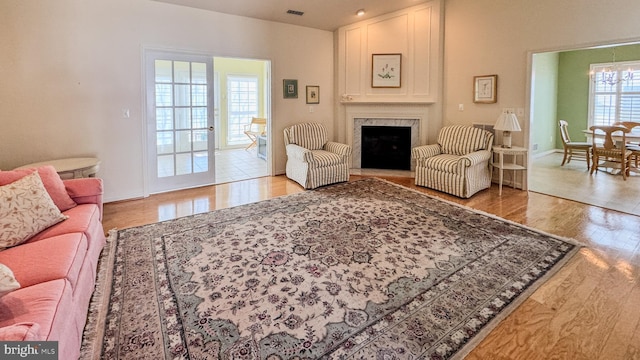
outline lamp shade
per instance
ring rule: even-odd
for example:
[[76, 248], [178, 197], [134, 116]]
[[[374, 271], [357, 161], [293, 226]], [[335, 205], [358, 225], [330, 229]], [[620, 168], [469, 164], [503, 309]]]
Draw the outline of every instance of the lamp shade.
[[497, 120], [496, 124], [494, 126], [494, 130], [505, 131], [521, 131], [521, 129], [517, 118], [515, 114], [511, 113], [502, 113]]

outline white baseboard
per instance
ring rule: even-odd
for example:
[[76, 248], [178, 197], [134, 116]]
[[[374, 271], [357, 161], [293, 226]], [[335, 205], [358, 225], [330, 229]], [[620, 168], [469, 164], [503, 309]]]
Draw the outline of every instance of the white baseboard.
[[565, 151], [562, 149], [552, 149], [546, 151], [534, 154], [532, 154], [532, 159], [536, 159], [554, 153], [562, 153]]

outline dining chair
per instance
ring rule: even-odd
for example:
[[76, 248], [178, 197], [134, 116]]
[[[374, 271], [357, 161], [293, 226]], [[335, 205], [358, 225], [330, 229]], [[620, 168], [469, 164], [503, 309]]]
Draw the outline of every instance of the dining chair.
[[266, 131], [267, 120], [264, 118], [259, 118], [253, 117], [251, 123], [244, 126], [244, 133], [252, 142], [244, 149], [247, 150], [257, 145], [257, 140], [258, 136], [264, 135]]
[[[591, 169], [590, 174], [597, 172], [599, 167], [610, 168], [619, 168], [624, 180], [629, 176], [632, 151], [622, 147], [617, 147], [613, 139], [613, 133], [616, 137], [620, 136], [622, 140], [621, 144], [626, 144], [626, 134], [630, 132], [627, 127], [615, 126], [591, 126], [590, 129], [592, 133], [592, 147], [593, 163]], [[596, 141], [596, 132], [600, 134], [604, 133], [604, 142], [601, 143]], [[622, 134], [617, 134], [619, 132]]]
[[[632, 151], [632, 157], [634, 160], [634, 166], [637, 170], [638, 168], [640, 157], [640, 143], [626, 142], [626, 148]], [[635, 127], [640, 126], [640, 122], [622, 121], [620, 122], [616, 122], [612, 125], [617, 125], [626, 127], [632, 132]]]
[[[563, 143], [564, 153], [563, 159], [561, 165], [564, 166], [565, 162], [568, 163], [572, 160], [573, 157], [585, 158], [587, 165], [587, 170], [591, 169], [590, 168], [590, 156], [592, 144], [589, 142], [575, 142], [571, 141], [568, 130], [568, 123], [564, 120], [559, 120], [559, 124], [561, 137]], [[575, 154], [574, 151], [579, 151]]]

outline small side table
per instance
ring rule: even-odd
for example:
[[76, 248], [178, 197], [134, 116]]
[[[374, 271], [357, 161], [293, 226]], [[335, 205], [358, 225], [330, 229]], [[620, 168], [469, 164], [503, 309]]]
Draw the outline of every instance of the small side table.
[[[515, 189], [516, 183], [516, 172], [526, 170], [528, 149], [521, 147], [513, 146], [510, 148], [504, 148], [498, 145], [495, 146], [493, 146], [493, 154], [498, 154], [500, 159], [496, 162], [492, 162], [492, 166], [499, 169], [499, 194], [501, 197], [503, 181], [503, 174], [504, 170], [513, 170], [512, 185]], [[511, 155], [513, 159], [511, 163], [504, 163], [504, 155]], [[522, 165], [517, 164], [517, 156], [522, 156]], [[523, 173], [523, 186], [524, 184], [524, 171]]]
[[66, 179], [88, 177], [94, 177], [98, 170], [99, 170], [100, 160], [96, 158], [68, 158], [66, 159], [60, 159], [41, 162], [24, 165], [17, 168], [17, 169], [32, 168], [48, 165], [53, 166], [62, 179]]

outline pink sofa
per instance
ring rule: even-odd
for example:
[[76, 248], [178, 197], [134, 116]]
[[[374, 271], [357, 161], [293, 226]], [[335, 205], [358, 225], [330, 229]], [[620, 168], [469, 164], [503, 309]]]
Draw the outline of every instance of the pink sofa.
[[64, 180], [64, 186], [70, 196], [78, 205], [63, 212], [69, 218], [42, 231], [22, 244], [0, 251], [0, 262], [10, 268], [22, 287], [0, 297], [0, 341], [16, 340], [21, 341], [58, 341], [59, 359], [78, 359], [83, 331], [85, 325], [90, 299], [94, 289], [98, 259], [106, 241], [102, 225], [103, 195], [102, 180], [95, 178]]

